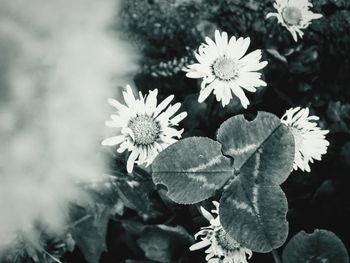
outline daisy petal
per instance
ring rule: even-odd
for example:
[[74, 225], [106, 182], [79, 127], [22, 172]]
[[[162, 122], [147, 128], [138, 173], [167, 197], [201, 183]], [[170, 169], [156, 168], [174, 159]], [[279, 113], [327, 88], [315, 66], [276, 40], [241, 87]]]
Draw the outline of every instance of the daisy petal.
[[175, 95], [171, 95], [169, 96], [160, 103], [157, 107], [154, 112], [154, 117], [158, 116], [158, 114], [166, 108], [170, 103], [173, 100], [174, 96]]
[[139, 151], [136, 149], [134, 149], [131, 153], [127, 161], [127, 172], [130, 173], [133, 171], [134, 164], [139, 155]]
[[241, 103], [244, 108], [248, 108], [247, 107], [250, 103], [244, 92], [238, 85], [234, 84], [232, 84], [231, 87], [232, 92], [240, 99]]
[[187, 112], [183, 112], [179, 114], [172, 118], [170, 121], [172, 125], [178, 125], [179, 122], [183, 120], [183, 119], [187, 117]]
[[157, 104], [157, 97], [158, 91], [156, 88], [154, 91], [150, 91], [148, 96], [146, 100], [146, 114], [150, 115], [155, 111]]
[[214, 80], [213, 82], [200, 91], [200, 96], [199, 94], [198, 102], [201, 103], [207, 98], [214, 89], [216, 86], [218, 82], [219, 81]]
[[169, 117], [173, 116], [180, 108], [181, 107], [181, 103], [175, 103], [175, 104], [169, 107], [168, 108], [165, 112], [165, 114]]
[[290, 130], [294, 137], [295, 143], [295, 152], [294, 163], [293, 167], [296, 171], [298, 168], [303, 171], [310, 172], [311, 170], [309, 163], [313, 163], [313, 160], [321, 160], [321, 156], [326, 153], [329, 143], [325, 138], [325, 134], [327, 134], [329, 130], [322, 130], [318, 127], [316, 122], [319, 118], [316, 116], [309, 116], [310, 112], [308, 108], [303, 108], [298, 107], [296, 108], [292, 108], [286, 111], [286, 113], [282, 116], [281, 121], [290, 128]]
[[129, 109], [124, 105], [123, 105], [117, 101], [111, 98], [109, 98], [108, 101], [108, 103], [114, 107], [119, 111], [126, 111]]
[[211, 244], [209, 240], [203, 240], [201, 241], [197, 243], [196, 243], [189, 248], [192, 251], [201, 249]]
[[125, 136], [123, 135], [118, 135], [120, 136], [116, 136], [108, 138], [104, 140], [103, 140], [101, 144], [105, 146], [113, 146], [119, 144], [125, 140]]
[[132, 107], [133, 103], [135, 102], [135, 98], [132, 90], [130, 86], [131, 85], [127, 85], [126, 87], [126, 91], [123, 91], [123, 96], [126, 104], [130, 107]]

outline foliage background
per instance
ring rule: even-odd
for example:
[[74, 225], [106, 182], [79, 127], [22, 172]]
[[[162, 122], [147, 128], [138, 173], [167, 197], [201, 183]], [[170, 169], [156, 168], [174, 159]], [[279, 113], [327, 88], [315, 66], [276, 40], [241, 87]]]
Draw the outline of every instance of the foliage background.
[[[123, 3], [124, 9], [118, 18], [119, 26], [125, 33], [125, 37], [135, 43], [143, 55], [141, 62], [141, 70], [134, 78], [137, 89], [146, 92], [151, 89], [158, 88], [160, 92], [160, 100], [170, 94], [175, 94], [177, 101], [183, 102], [183, 109], [189, 113], [189, 117], [184, 120], [185, 137], [197, 135], [213, 138], [220, 124], [230, 116], [244, 112], [237, 99], [224, 109], [217, 102], [209, 99], [203, 104], [196, 103], [200, 84], [195, 80], [186, 78], [181, 68], [193, 59], [193, 53], [206, 36], [212, 37], [215, 29], [226, 31], [231, 35], [251, 37], [251, 50], [262, 48], [264, 57], [269, 63], [263, 71], [267, 86], [248, 96], [252, 103], [246, 114], [253, 115], [259, 110], [269, 111], [281, 117], [287, 108], [299, 106], [309, 107], [314, 114], [320, 116], [320, 126], [331, 131], [327, 137], [330, 142], [330, 147], [323, 160], [312, 165], [312, 173], [294, 172], [282, 186], [288, 198], [289, 204], [288, 218], [290, 226], [290, 237], [301, 230], [311, 232], [318, 227], [333, 231], [342, 239], [346, 247], [350, 248], [350, 233], [345, 230], [350, 219], [350, 199], [348, 193], [350, 182], [350, 90], [348, 86], [350, 66], [350, 37], [349, 33], [350, 19], [350, 1], [328, 0], [312, 1], [314, 5], [313, 12], [322, 13], [324, 17], [314, 21], [306, 31], [303, 40], [295, 43], [287, 30], [276, 24], [274, 19], [265, 20], [266, 13], [273, 11], [273, 1], [219, 0], [210, 1], [198, 0], [143, 0], [139, 1], [125, 0]], [[182, 225], [191, 235], [206, 224], [193, 207], [179, 206], [167, 202], [162, 195], [165, 211], [147, 222], [153, 224]], [[185, 250], [176, 253], [174, 262], [204, 262], [204, 251], [190, 254]], [[121, 263], [126, 258], [145, 260], [142, 252], [135, 253], [134, 248], [126, 243], [116, 249], [126, 251], [115, 256]], [[272, 262], [270, 255], [255, 254], [250, 262]], [[127, 211], [128, 220], [143, 222], [131, 211]], [[128, 231], [123, 228], [114, 233], [120, 240], [122, 231], [127, 237]], [[113, 227], [124, 223], [115, 222]], [[112, 262], [106, 258], [105, 262]]]
[[[213, 138], [220, 124], [231, 116], [244, 112], [249, 117], [253, 117], [258, 110], [268, 111], [280, 116], [290, 107], [308, 106], [315, 115], [320, 116], [320, 126], [331, 131], [327, 137], [330, 142], [329, 149], [323, 160], [312, 165], [311, 173], [294, 172], [282, 186], [288, 198], [289, 204], [288, 220], [290, 225], [289, 238], [301, 230], [312, 232], [315, 228], [329, 229], [341, 238], [346, 247], [350, 248], [350, 235], [347, 224], [350, 220], [350, 200], [348, 191], [350, 185], [350, 90], [348, 86], [350, 66], [350, 2], [346, 0], [315, 0], [313, 11], [324, 15], [323, 19], [315, 20], [305, 32], [304, 39], [295, 44], [289, 33], [272, 19], [265, 20], [266, 13], [273, 11], [273, 0], [121, 0], [121, 9], [115, 12], [114, 30], [123, 32], [123, 36], [142, 54], [139, 71], [134, 77], [134, 86], [145, 94], [156, 87], [159, 91], [158, 101], [171, 94], [175, 94], [175, 100], [183, 103], [182, 110], [188, 111], [188, 116], [182, 123], [186, 137], [198, 135]], [[109, 173], [116, 178], [111, 200], [99, 192], [95, 197], [105, 205], [90, 208], [95, 217], [84, 222], [75, 231], [76, 237], [83, 233], [89, 237], [84, 240], [75, 240], [79, 246], [73, 251], [64, 254], [63, 261], [75, 263], [99, 258], [99, 253], [103, 250], [100, 263], [193, 262], [204, 262], [204, 251], [189, 252], [188, 248], [194, 241], [192, 235], [208, 224], [198, 211], [198, 206], [187, 206], [177, 205], [165, 197], [165, 190], [155, 188], [148, 173], [137, 168], [132, 176], [127, 176], [124, 168], [126, 155], [117, 156], [112, 152], [107, 152], [111, 156]], [[263, 49], [264, 59], [270, 63], [263, 71], [268, 87], [259, 89], [255, 94], [247, 93], [252, 105], [245, 112], [238, 100], [234, 100], [224, 109], [211, 96], [205, 103], [199, 104], [197, 100], [200, 85], [196, 80], [186, 78], [181, 68], [193, 60], [193, 53], [206, 36], [213, 37], [215, 28], [226, 31], [231, 35], [251, 37], [251, 50]], [[270, 254], [254, 254], [250, 262], [273, 262]], [[77, 208], [73, 217], [80, 218], [81, 212]], [[209, 200], [201, 204], [208, 208], [210, 204]], [[105, 206], [107, 199], [113, 206]], [[108, 220], [110, 213], [114, 217]]]

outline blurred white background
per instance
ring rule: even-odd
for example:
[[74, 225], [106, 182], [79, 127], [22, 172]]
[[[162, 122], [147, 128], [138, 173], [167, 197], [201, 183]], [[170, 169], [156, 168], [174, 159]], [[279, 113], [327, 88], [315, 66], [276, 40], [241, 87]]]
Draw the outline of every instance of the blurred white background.
[[84, 193], [75, 183], [80, 182], [88, 182], [99, 177], [104, 167], [105, 162], [98, 153], [101, 149], [100, 142], [104, 137], [104, 122], [111, 110], [105, 100], [117, 93], [117, 86], [124, 85], [137, 66], [137, 55], [130, 45], [117, 38], [111, 27], [115, 20], [114, 16], [117, 12], [117, 3], [113, 0], [76, 0], [72, 1], [62, 0], [0, 0], [0, 188], [0, 248], [13, 241], [19, 231], [31, 238], [37, 238], [33, 226], [36, 221], [45, 225], [52, 231], [59, 231], [65, 222], [68, 202], [84, 198]]

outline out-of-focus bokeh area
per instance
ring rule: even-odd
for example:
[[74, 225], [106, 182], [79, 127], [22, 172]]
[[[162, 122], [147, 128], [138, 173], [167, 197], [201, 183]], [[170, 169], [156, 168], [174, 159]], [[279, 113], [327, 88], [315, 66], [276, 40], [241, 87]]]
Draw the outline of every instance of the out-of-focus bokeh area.
[[[312, 113], [320, 117], [320, 127], [331, 130], [327, 137], [331, 146], [322, 161], [312, 164], [311, 174], [294, 171], [282, 187], [288, 197], [289, 211], [290, 237], [301, 230], [311, 231], [317, 228], [328, 229], [337, 234], [349, 249], [350, 237], [347, 224], [350, 220], [350, 75], [350, 0], [314, 0], [313, 12], [324, 14], [322, 18], [314, 21], [305, 31], [304, 38], [296, 43], [286, 29], [277, 24], [275, 19], [266, 20], [266, 14], [273, 11], [273, 0], [110, 0], [100, 1], [80, 0], [74, 1], [54, 0], [13, 1], [0, 0], [0, 143], [2, 152], [0, 156], [0, 244], [17, 229], [32, 231], [28, 221], [39, 219], [49, 225], [51, 232], [61, 228], [66, 216], [64, 212], [72, 200], [85, 198], [85, 193], [75, 186], [77, 180], [91, 180], [99, 177], [106, 169], [99, 144], [104, 135], [104, 122], [110, 110], [105, 98], [119, 94], [120, 87], [128, 82], [144, 93], [157, 88], [159, 92], [158, 102], [171, 94], [183, 104], [182, 109], [188, 112], [188, 117], [183, 121], [184, 137], [199, 135], [214, 138], [216, 130], [225, 119], [244, 111], [236, 98], [225, 108], [210, 99], [200, 105], [197, 101], [200, 84], [195, 80], [186, 78], [182, 68], [194, 60], [193, 53], [203, 41], [205, 36], [213, 37], [215, 29], [225, 30], [230, 35], [251, 37], [250, 50], [261, 49], [268, 65], [263, 71], [267, 87], [258, 89], [256, 93], [247, 93], [251, 103], [246, 114], [253, 115], [259, 110], [269, 111], [281, 117], [289, 107], [308, 106]], [[65, 254], [61, 262], [97, 262], [102, 250], [101, 263], [124, 262], [131, 263], [158, 262], [205, 262], [203, 251], [189, 252], [188, 247], [194, 242], [192, 235], [207, 223], [195, 206], [176, 205], [166, 198], [164, 190], [154, 188], [150, 176], [137, 168], [132, 176], [125, 176], [123, 156], [112, 155], [110, 173], [117, 177], [117, 204], [113, 206], [114, 216], [109, 222], [101, 211], [99, 220], [84, 224], [78, 235], [87, 237], [80, 241], [76, 232], [73, 238], [78, 245]], [[270, 254], [255, 254], [249, 262], [273, 262]], [[201, 205], [210, 205], [210, 200]]]
[[118, 85], [126, 84], [131, 75], [137, 68], [137, 53], [129, 44], [120, 40], [113, 28], [113, 24], [118, 7], [118, 2], [108, 0], [98, 3], [94, 1], [49, 1], [35, 0], [30, 2], [19, 0], [12, 1], [0, 0], [0, 142], [1, 148], [0, 163], [0, 253], [3, 248], [19, 239], [19, 233], [31, 240], [39, 239], [37, 228], [43, 226], [50, 233], [60, 233], [65, 226], [69, 214], [68, 207], [71, 202], [77, 201], [83, 203], [89, 200], [87, 193], [77, 184], [89, 184], [100, 180], [106, 161], [101, 153], [100, 143], [104, 135], [104, 120], [108, 117], [110, 109], [106, 102], [108, 97], [114, 97], [118, 92]]

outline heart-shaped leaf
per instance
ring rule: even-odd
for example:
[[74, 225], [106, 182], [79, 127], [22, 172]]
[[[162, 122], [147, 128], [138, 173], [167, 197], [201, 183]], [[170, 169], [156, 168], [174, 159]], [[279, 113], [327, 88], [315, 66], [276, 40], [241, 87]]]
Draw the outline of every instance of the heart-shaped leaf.
[[293, 237], [286, 246], [284, 250], [282, 255], [284, 263], [298, 263], [302, 261], [312, 263], [348, 263], [349, 259], [348, 254], [346, 248], [340, 239], [332, 232], [325, 230], [315, 230], [313, 233], [309, 234], [303, 231], [300, 232]]
[[221, 197], [219, 210], [220, 214], [220, 221], [226, 232], [242, 245], [256, 252], [268, 252], [282, 245], [286, 240], [288, 233], [288, 223], [286, 220], [286, 214], [288, 210], [287, 200], [284, 193], [278, 185], [274, 184], [252, 184], [249, 180], [245, 180], [244, 177], [236, 177], [225, 191]]
[[256, 118], [252, 121], [246, 120], [243, 115], [233, 117], [223, 123], [218, 132], [218, 139], [222, 144], [224, 153], [234, 158], [234, 167], [239, 170], [239, 175], [224, 192], [220, 204], [220, 217], [221, 223], [227, 233], [240, 243], [250, 249], [257, 252], [268, 252], [282, 245], [287, 238], [288, 230], [288, 225], [286, 218], [288, 207], [286, 197], [278, 185], [286, 180], [292, 170], [294, 158], [294, 138], [288, 128], [275, 115], [260, 111]]
[[[286, 153], [278, 159], [282, 160], [287, 157], [287, 161], [286, 166], [288, 166], [289, 160], [294, 159], [294, 141], [293, 136], [289, 131], [288, 127], [282, 124], [280, 119], [273, 114], [266, 112], [259, 112], [253, 121], [249, 121], [242, 115], [238, 115], [231, 118], [224, 122], [220, 127], [217, 134], [217, 139], [222, 145], [222, 152], [226, 155], [230, 156], [234, 158], [234, 167], [239, 171], [243, 165], [259, 151], [261, 156], [266, 154], [262, 152], [268, 151], [268, 156], [271, 157], [271, 152], [275, 158], [279, 156], [275, 152]], [[271, 160], [267, 165], [272, 165], [276, 168], [275, 160]], [[282, 179], [280, 177], [276, 183]], [[268, 157], [264, 159], [268, 161]], [[293, 154], [292, 158], [289, 157]]]
[[196, 137], [191, 137], [177, 142], [173, 144], [159, 154], [152, 164], [153, 174], [153, 179], [156, 184], [163, 184], [168, 188], [167, 196], [177, 203], [186, 204], [191, 204], [199, 202], [208, 198], [214, 195], [216, 190], [221, 188], [233, 175], [233, 169], [231, 163], [231, 159], [222, 155], [221, 148], [221, 144], [208, 138]]

